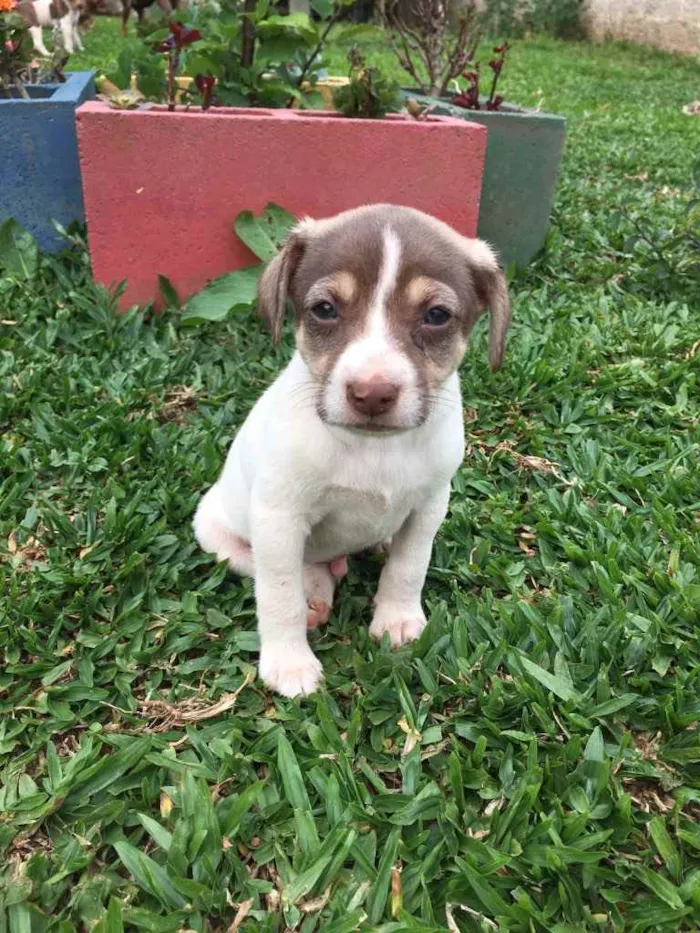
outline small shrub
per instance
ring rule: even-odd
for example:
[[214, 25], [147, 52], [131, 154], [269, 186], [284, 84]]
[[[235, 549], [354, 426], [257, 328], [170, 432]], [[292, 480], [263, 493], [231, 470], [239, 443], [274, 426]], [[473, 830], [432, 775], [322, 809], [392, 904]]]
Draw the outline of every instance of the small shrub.
[[345, 116], [364, 119], [381, 119], [389, 112], [397, 109], [398, 86], [386, 77], [375, 67], [368, 67], [358, 47], [354, 46], [348, 56], [350, 63], [349, 85], [336, 89], [333, 97], [335, 108]]

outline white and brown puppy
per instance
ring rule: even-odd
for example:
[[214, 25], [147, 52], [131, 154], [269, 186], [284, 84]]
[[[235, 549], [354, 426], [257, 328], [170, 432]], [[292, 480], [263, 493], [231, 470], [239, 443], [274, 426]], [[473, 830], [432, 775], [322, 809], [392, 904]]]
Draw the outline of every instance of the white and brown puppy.
[[482, 241], [464, 238], [440, 221], [410, 208], [379, 204], [348, 211], [330, 219], [301, 221], [260, 279], [259, 307], [278, 340], [288, 298], [296, 313], [296, 352], [290, 364], [258, 401], [233, 442], [220, 478], [201, 500], [193, 523], [199, 544], [241, 574], [254, 576], [260, 640], [260, 675], [268, 686], [287, 696], [312, 693], [320, 683], [323, 669], [307, 643], [307, 628], [328, 619], [336, 577], [343, 573], [344, 557], [390, 540], [389, 553], [380, 578], [370, 632], [379, 639], [386, 633], [394, 647], [418, 638], [427, 622], [420, 601], [435, 535], [446, 514], [452, 479], [464, 456], [464, 433], [458, 369], [473, 325], [486, 309], [490, 309], [489, 355], [492, 368], [501, 366], [510, 312], [506, 281], [490, 248]]
[[21, 16], [31, 36], [34, 48], [42, 56], [51, 57], [43, 42], [43, 27], [60, 28], [64, 49], [69, 54], [82, 50], [83, 46], [79, 32], [78, 25], [84, 5], [84, 0], [20, 0], [15, 11]]

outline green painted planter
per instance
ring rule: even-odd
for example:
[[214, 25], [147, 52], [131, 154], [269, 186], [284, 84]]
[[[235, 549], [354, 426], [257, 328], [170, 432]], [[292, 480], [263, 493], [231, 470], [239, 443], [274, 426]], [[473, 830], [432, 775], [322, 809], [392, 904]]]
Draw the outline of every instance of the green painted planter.
[[403, 90], [403, 98], [412, 97], [421, 104], [434, 105], [433, 113], [452, 116], [485, 125], [489, 129], [478, 226], [478, 235], [495, 246], [504, 265], [514, 262], [519, 266], [526, 266], [544, 245], [555, 192], [556, 180], [565, 140], [566, 119], [560, 116], [524, 110], [507, 104], [500, 112], [474, 111], [455, 106], [445, 99], [436, 100], [409, 90]]

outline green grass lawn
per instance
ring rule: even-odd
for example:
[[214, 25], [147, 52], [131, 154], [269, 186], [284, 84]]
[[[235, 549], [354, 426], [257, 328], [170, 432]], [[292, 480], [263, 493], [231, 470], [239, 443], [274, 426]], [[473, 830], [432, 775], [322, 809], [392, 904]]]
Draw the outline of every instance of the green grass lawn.
[[[482, 325], [462, 369], [469, 447], [435, 551], [424, 598], [431, 624], [415, 647], [394, 653], [367, 637], [378, 564], [354, 560], [329, 627], [311, 638], [328, 677], [322, 694], [296, 702], [273, 697], [254, 680], [257, 643], [252, 589], [196, 550], [189, 524], [199, 494], [216, 477], [235, 429], [291, 352], [290, 336], [278, 354], [253, 313], [194, 330], [180, 326], [177, 312], [115, 316], [113, 299], [92, 283], [83, 249], [62, 260], [43, 258], [33, 279], [0, 278], [0, 776], [0, 930], [17, 933], [216, 931], [222, 933], [457, 931], [674, 933], [700, 929], [700, 553], [699, 302], [689, 287], [651, 277], [625, 246], [616, 216], [623, 206], [660, 230], [681, 211], [700, 139], [700, 120], [683, 116], [680, 106], [698, 96], [699, 65], [642, 49], [535, 41], [516, 43], [504, 85], [510, 99], [568, 115], [569, 137], [548, 252], [513, 284], [514, 323], [504, 370], [489, 374]], [[102, 21], [88, 36], [79, 64], [96, 64], [113, 46], [118, 24]]]

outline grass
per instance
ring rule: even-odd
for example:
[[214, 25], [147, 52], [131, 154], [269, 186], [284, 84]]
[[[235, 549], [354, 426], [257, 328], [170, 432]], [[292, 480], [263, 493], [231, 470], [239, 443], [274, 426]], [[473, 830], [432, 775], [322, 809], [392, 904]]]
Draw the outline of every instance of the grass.
[[[700, 928], [700, 592], [699, 365], [700, 307], [691, 289], [647, 275], [643, 257], [626, 251], [616, 215], [626, 206], [660, 229], [681, 209], [700, 128], [679, 109], [697, 94], [698, 64], [647, 50], [538, 41], [516, 43], [505, 85], [511, 99], [568, 114], [569, 138], [548, 252], [513, 284], [514, 321], [505, 369], [494, 377], [487, 370], [482, 327], [462, 368], [469, 448], [435, 552], [425, 594], [430, 626], [414, 648], [393, 653], [366, 635], [378, 565], [354, 560], [329, 627], [311, 638], [328, 675], [324, 692], [296, 703], [271, 696], [254, 679], [256, 641], [252, 589], [198, 552], [188, 525], [199, 494], [216, 476], [236, 427], [290, 353], [290, 339], [278, 356], [253, 315], [191, 330], [180, 326], [177, 312], [115, 316], [113, 299], [92, 283], [83, 249], [61, 259], [44, 258], [32, 279], [0, 278], [0, 639], [4, 663], [0, 676], [0, 929], [15, 933], [137, 930], [319, 933], [449, 931], [676, 933]], [[103, 22], [86, 40], [90, 57], [103, 37], [115, 24]]]

